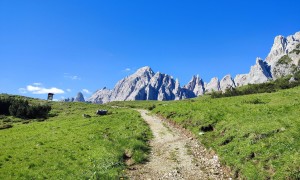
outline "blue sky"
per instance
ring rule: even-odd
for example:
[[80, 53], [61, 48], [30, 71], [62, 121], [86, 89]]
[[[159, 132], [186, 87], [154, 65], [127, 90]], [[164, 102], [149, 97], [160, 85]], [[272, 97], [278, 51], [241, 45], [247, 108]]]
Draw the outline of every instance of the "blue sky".
[[221, 1], [143, 0], [118, 1], [112, 0], [53, 0], [49, 1], [31, 0], [0, 0], [0, 60], [1, 64], [0, 77], [0, 93], [18, 94], [33, 97], [46, 98], [45, 92], [50, 91], [58, 92], [54, 98], [73, 97], [79, 91], [84, 91], [84, 95], [88, 97], [95, 91], [103, 87], [113, 88], [117, 81], [143, 66], [150, 66], [153, 70], [169, 74], [178, 79], [182, 85], [186, 84], [194, 74], [199, 74], [206, 82], [215, 76], [221, 78], [228, 73], [234, 76], [241, 73], [248, 73], [251, 65], [255, 63], [255, 57], [265, 58], [270, 50], [276, 35], [291, 35], [300, 30], [300, 0], [279, 1], [275, 0], [246, 1], [228, 0]]

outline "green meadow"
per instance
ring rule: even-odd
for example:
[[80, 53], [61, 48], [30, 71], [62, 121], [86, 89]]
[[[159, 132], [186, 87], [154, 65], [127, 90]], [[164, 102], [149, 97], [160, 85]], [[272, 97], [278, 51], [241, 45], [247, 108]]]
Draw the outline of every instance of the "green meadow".
[[[0, 130], [0, 179], [110, 179], [125, 176], [123, 171], [126, 167], [126, 160], [130, 160], [131, 163], [140, 163], [146, 160], [149, 149], [148, 142], [152, 135], [149, 128], [136, 111], [128, 109], [115, 109], [108, 106], [104, 106], [92, 104], [76, 103], [51, 102], [52, 109], [48, 119], [23, 120], [13, 117], [1, 116], [0, 125], [10, 123], [14, 127]], [[97, 109], [107, 109], [109, 114], [105, 116], [94, 115]], [[81, 114], [89, 114], [92, 118], [84, 118]], [[33, 102], [38, 100], [29, 100]]]
[[300, 87], [290, 89], [282, 90], [272, 93], [266, 93], [220, 98], [212, 98], [208, 95], [198, 98], [179, 101], [161, 102], [150, 101], [122, 102], [114, 102], [113, 104], [119, 104], [119, 106], [138, 108], [142, 107], [173, 121], [192, 132], [199, 140], [203, 144], [209, 149], [218, 154], [222, 164], [230, 168], [232, 172], [232, 176], [236, 178], [249, 179], [300, 179], [300, 173]]
[[[196, 98], [179, 101], [147, 101], [111, 102], [105, 106], [92, 104], [51, 102], [52, 109], [48, 119], [24, 120], [11, 117], [1, 116], [0, 125], [11, 123], [14, 127], [0, 130], [1, 141], [0, 146], [0, 179], [44, 179], [48, 178], [59, 179], [88, 179], [111, 178], [123, 176], [123, 171], [127, 166], [125, 162], [129, 159], [125, 154], [131, 154], [130, 160], [135, 163], [140, 163], [146, 161], [149, 148], [147, 143], [152, 136], [148, 127], [137, 112], [132, 108], [141, 108], [150, 110], [154, 114], [160, 115], [191, 131], [207, 149], [216, 153], [223, 165], [231, 169], [232, 177], [244, 179], [300, 179], [300, 86], [294, 88], [273, 92], [230, 97], [214, 98], [208, 95]], [[98, 116], [94, 114], [97, 109], [107, 109], [110, 113], [105, 116]], [[81, 114], [89, 114], [92, 118], [83, 118]], [[116, 106], [128, 108], [111, 108]]]

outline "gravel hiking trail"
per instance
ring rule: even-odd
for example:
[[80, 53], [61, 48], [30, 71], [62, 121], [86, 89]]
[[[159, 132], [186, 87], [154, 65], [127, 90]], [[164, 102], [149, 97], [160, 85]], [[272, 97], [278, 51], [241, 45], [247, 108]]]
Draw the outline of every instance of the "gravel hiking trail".
[[156, 116], [148, 115], [148, 111], [144, 110], [136, 110], [141, 113], [141, 117], [148, 123], [154, 136], [150, 143], [151, 151], [149, 161], [143, 164], [135, 165], [131, 166], [127, 171], [127, 175], [130, 179], [139, 180], [158, 180], [162, 179], [179, 180], [216, 179], [230, 179], [221, 166], [218, 159], [218, 156], [211, 154], [195, 139], [187, 136], [178, 129], [173, 127]]

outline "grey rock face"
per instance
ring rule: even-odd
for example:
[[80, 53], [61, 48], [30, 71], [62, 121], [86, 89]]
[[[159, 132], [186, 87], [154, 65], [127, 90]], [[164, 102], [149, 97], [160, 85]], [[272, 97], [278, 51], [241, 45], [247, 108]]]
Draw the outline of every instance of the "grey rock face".
[[110, 98], [111, 98], [112, 91], [110, 90], [105, 87], [104, 88], [97, 91], [87, 100], [93, 103], [102, 104], [109, 102], [110, 102]]
[[[177, 97], [180, 93], [175, 91], [180, 91], [180, 90], [178, 86], [179, 82], [177, 82], [177, 89], [175, 88], [176, 84], [175, 80], [170, 76], [166, 74], [161, 74], [163, 73], [158, 72], [151, 78], [150, 82], [146, 88], [146, 92], [147, 96], [146, 95], [146, 100], [175, 100], [176, 95], [174, 94], [177, 93]], [[177, 99], [180, 99], [178, 96]]]
[[272, 76], [270, 70], [270, 66], [264, 61], [260, 58], [258, 58], [256, 59], [256, 63], [255, 65], [251, 67], [249, 74], [247, 74], [237, 75], [234, 80], [236, 86], [241, 86], [249, 84], [254, 84], [263, 83], [268, 81], [272, 79]]
[[213, 77], [215, 78], [212, 78], [210, 82], [205, 86], [205, 91], [209, 93], [214, 91], [214, 92], [222, 90], [220, 88], [220, 83], [218, 78], [217, 77]]
[[85, 102], [85, 100], [83, 94], [80, 92], [79, 91], [76, 97], [75, 96], [74, 102]]
[[[296, 65], [289, 63], [278, 63], [281, 61], [279, 60], [273, 67], [272, 69], [273, 79], [276, 79], [293, 73], [293, 72], [296, 67]], [[287, 55], [283, 56], [282, 58], [286, 59], [290, 59], [291, 60], [289, 56]]]
[[[273, 46], [272, 46], [271, 50], [266, 59], [266, 62], [270, 65], [271, 69], [271, 73], [273, 77], [273, 79], [276, 79], [280, 77], [285, 76], [292, 73], [293, 69], [292, 65], [293, 66], [299, 66], [300, 54], [295, 52], [295, 49], [299, 49], [300, 39], [300, 32], [298, 32], [293, 35], [286, 37], [280, 35], [280, 36], [275, 37]], [[278, 63], [284, 55], [289, 57], [291, 61], [288, 63]]]
[[248, 74], [238, 74], [234, 79], [234, 81], [237, 87], [245, 85], [248, 83], [247, 80]]
[[195, 95], [196, 96], [203, 95], [205, 93], [205, 89], [203, 80], [199, 77], [199, 75], [195, 76], [193, 76], [190, 82], [186, 85], [183, 87], [186, 88], [188, 90], [192, 91]]
[[[279, 59], [284, 55], [286, 55], [293, 51], [300, 42], [300, 32], [298, 32], [293, 35], [286, 37], [280, 35], [276, 37], [275, 37], [273, 45], [270, 52], [267, 57], [266, 60], [267, 63], [272, 66], [276, 64]], [[292, 63], [295, 64], [296, 64], [298, 59], [294, 59], [296, 60]]]
[[147, 67], [140, 68], [137, 72], [130, 76], [125, 78], [118, 82], [112, 92], [111, 99], [109, 100], [114, 101], [135, 100], [142, 100], [146, 98], [145, 90], [150, 81], [150, 80], [154, 75], [154, 73], [150, 67], [146, 66]]
[[[264, 61], [258, 57], [254, 66], [252, 66], [250, 72], [246, 74], [237, 75], [234, 80], [236, 86], [240, 86], [250, 84], [255, 84], [267, 82], [267, 81], [291, 74], [292, 74], [295, 68], [299, 67], [300, 53], [297, 54], [299, 48], [300, 40], [300, 32], [298, 32], [293, 35], [286, 37], [280, 35], [280, 36], [275, 37], [273, 45], [270, 52]], [[289, 60], [282, 63], [282, 58], [286, 55]]]
[[185, 89], [181, 88], [178, 80], [175, 81], [172, 77], [166, 74], [160, 73], [161, 72], [154, 73], [150, 67], [146, 66], [138, 70], [133, 74], [119, 81], [115, 86], [113, 90], [103, 89], [99, 90], [92, 95], [89, 99], [90, 102], [102, 104], [112, 101], [119, 101], [142, 100], [178, 100], [183, 98], [187, 98], [194, 97], [194, 94]]
[[236, 87], [234, 81], [231, 76], [232, 75], [226, 75], [225, 78], [224, 76], [220, 82], [220, 90], [221, 88], [222, 92], [225, 92], [227, 88], [228, 89], [234, 88]]
[[175, 94], [175, 99], [173, 100], [180, 100], [182, 97], [182, 90], [180, 86], [179, 80], [177, 79], [176, 78], [175, 86], [173, 92], [174, 96]]

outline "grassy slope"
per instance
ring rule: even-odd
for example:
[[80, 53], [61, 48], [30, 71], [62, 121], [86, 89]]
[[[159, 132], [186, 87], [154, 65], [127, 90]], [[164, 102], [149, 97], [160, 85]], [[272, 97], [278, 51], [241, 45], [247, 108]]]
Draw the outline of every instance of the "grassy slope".
[[[123, 156], [125, 151], [132, 151], [135, 162], [142, 162], [146, 157], [146, 153], [149, 148], [146, 141], [151, 137], [151, 132], [138, 113], [132, 110], [122, 109], [113, 109], [108, 107], [90, 104], [78, 103], [63, 103], [53, 102], [51, 114], [58, 114], [42, 122], [32, 122], [28, 124], [16, 123], [11, 129], [0, 130], [0, 179], [43, 179], [47, 178], [56, 179], [93, 179], [101, 177], [114, 177], [121, 173], [125, 167]], [[108, 109], [112, 114], [105, 116], [98, 116], [94, 115], [95, 111], [103, 108]], [[92, 118], [82, 118], [83, 113], [92, 115]]]
[[[191, 131], [198, 136], [201, 142], [209, 148], [212, 148], [220, 157], [222, 163], [232, 168], [233, 172], [238, 176], [249, 179], [265, 179], [269, 178], [280, 179], [295, 179], [300, 178], [300, 93], [300, 87], [273, 93], [258, 94], [216, 99], [212, 99], [208, 96], [188, 100], [168, 102], [119, 102], [119, 105], [133, 107], [142, 107], [147, 108], [154, 106], [153, 112], [175, 121]], [[211, 125], [214, 130], [205, 132], [203, 136], [198, 133], [203, 131], [204, 127], [208, 127]]]

